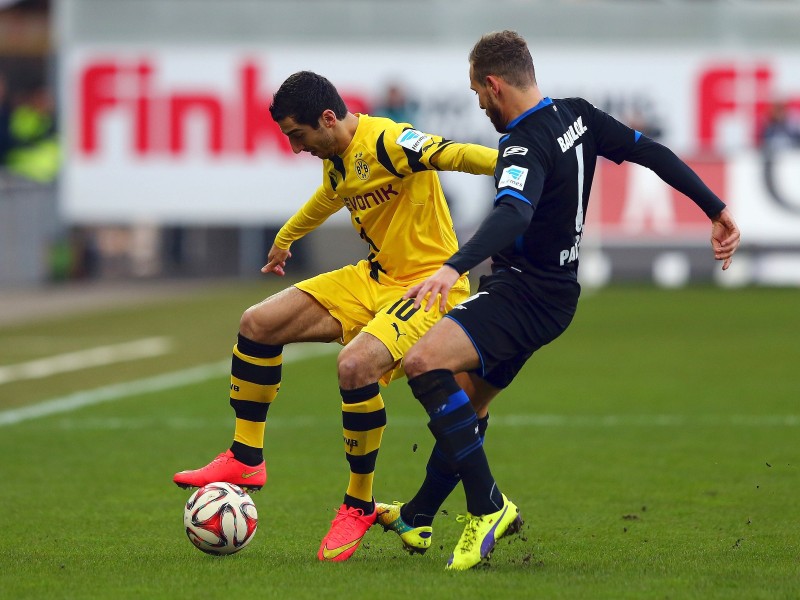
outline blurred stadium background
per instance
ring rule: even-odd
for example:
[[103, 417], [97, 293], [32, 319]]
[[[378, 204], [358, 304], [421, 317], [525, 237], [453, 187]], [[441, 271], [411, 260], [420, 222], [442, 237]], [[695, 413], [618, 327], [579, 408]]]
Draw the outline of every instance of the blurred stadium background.
[[[495, 145], [497, 137], [468, 89], [466, 54], [485, 31], [514, 27], [529, 40], [542, 89], [550, 96], [582, 95], [623, 120], [671, 146], [731, 205], [743, 232], [743, 247], [723, 281], [709, 256], [707, 222], [701, 212], [642, 167], [601, 165], [593, 194], [581, 264], [585, 284], [642, 280], [675, 287], [698, 281], [735, 285], [800, 285], [800, 119], [800, 2], [789, 0], [587, 0], [538, 1], [408, 0], [401, 2], [361, 0], [0, 0], [0, 124], [8, 133], [0, 176], [0, 290], [68, 281], [126, 281], [221, 277], [256, 277], [276, 229], [311, 194], [319, 179], [319, 163], [311, 156], [294, 157], [266, 111], [273, 91], [288, 74], [304, 68], [324, 73], [342, 90], [352, 110], [391, 115], [450, 138]], [[365, 254], [343, 214], [294, 247], [293, 275], [336, 267]], [[492, 184], [457, 175], [444, 177], [462, 242], [488, 210]]]

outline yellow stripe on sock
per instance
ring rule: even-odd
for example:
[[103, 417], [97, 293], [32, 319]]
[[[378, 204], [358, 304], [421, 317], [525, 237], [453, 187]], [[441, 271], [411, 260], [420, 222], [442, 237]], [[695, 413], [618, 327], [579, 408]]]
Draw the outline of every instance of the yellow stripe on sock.
[[384, 402], [381, 395], [379, 394], [365, 401], [356, 403], [342, 403], [342, 412], [361, 413], [368, 413], [377, 411], [384, 408]]
[[385, 426], [367, 431], [354, 431], [343, 429], [345, 452], [354, 456], [362, 456], [380, 448], [381, 441]]
[[255, 422], [237, 418], [235, 421], [235, 428], [234, 441], [239, 442], [245, 445], [255, 448], [263, 448], [264, 442], [265, 422]]
[[282, 354], [275, 357], [263, 358], [259, 358], [247, 355], [239, 351], [238, 345], [234, 345], [232, 352], [242, 360], [248, 363], [259, 366], [278, 366], [282, 364]]
[[367, 474], [357, 474], [351, 472], [348, 488], [346, 493], [348, 495], [366, 502], [371, 502], [373, 498], [373, 486], [374, 472]]
[[232, 375], [231, 377], [230, 398], [237, 400], [241, 400], [264, 403], [269, 403], [273, 401], [277, 394], [281, 384], [267, 385], [261, 385], [240, 379]]

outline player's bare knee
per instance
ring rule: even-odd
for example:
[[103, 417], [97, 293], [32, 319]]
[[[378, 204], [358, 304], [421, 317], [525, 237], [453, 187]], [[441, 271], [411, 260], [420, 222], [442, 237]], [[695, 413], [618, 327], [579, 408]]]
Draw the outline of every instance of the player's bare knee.
[[404, 368], [407, 378], [411, 379], [435, 368], [424, 351], [415, 346], [410, 349], [406, 354], [403, 361]]
[[377, 376], [373, 377], [369, 370], [365, 365], [366, 361], [359, 357], [357, 353], [350, 352], [345, 349], [338, 355], [337, 366], [339, 385], [344, 389], [355, 389], [373, 383], [379, 378]]
[[270, 338], [270, 332], [263, 324], [263, 320], [257, 317], [258, 304], [247, 309], [242, 315], [240, 322], [240, 326], [239, 330], [240, 334], [249, 339], [261, 343], [274, 343]]
[[257, 336], [258, 330], [256, 321], [253, 316], [253, 306], [244, 312], [241, 317], [239, 331], [241, 335], [249, 339], [255, 340]]

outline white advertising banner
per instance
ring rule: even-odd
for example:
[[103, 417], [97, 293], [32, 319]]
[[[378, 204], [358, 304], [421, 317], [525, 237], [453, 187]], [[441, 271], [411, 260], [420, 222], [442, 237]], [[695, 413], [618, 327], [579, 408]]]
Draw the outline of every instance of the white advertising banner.
[[[62, 206], [65, 219], [77, 223], [150, 223], [240, 225], [281, 224], [308, 198], [322, 179], [319, 160], [306, 154], [295, 156], [267, 111], [273, 93], [288, 75], [303, 68], [319, 72], [333, 81], [353, 111], [381, 114], [381, 100], [389, 84], [399, 84], [410, 99], [414, 126], [454, 139], [495, 145], [498, 137], [469, 88], [466, 48], [444, 46], [433, 56], [430, 49], [395, 47], [364, 52], [360, 46], [313, 47], [76, 46], [66, 49], [62, 65], [60, 96], [65, 148]], [[760, 156], [751, 150], [771, 102], [778, 97], [800, 112], [800, 54], [777, 50], [748, 55], [705, 48], [678, 50], [670, 48], [532, 49], [541, 91], [553, 97], [580, 95], [635, 127], [656, 136], [690, 161], [718, 194], [735, 207], [744, 232], [754, 218], [750, 241], [773, 243], [800, 242], [800, 193], [797, 157], [783, 157], [773, 166], [773, 186], [768, 185]], [[638, 243], [654, 235], [694, 244], [708, 236], [705, 218], [687, 199], [678, 197], [649, 172], [633, 165], [601, 165], [589, 213], [604, 240]], [[490, 207], [491, 185], [476, 185], [473, 175], [446, 174], [445, 183], [462, 218], [474, 221]]]
[[773, 160], [767, 160], [758, 153], [742, 153], [728, 163], [728, 188], [735, 203], [736, 216], [744, 241], [768, 246], [787, 246], [800, 244], [800, 150], [778, 154]]

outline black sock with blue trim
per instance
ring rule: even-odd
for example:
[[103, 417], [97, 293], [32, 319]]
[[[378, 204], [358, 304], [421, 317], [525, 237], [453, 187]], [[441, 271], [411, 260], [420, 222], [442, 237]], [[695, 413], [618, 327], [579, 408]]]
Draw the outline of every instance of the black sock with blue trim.
[[[401, 516], [404, 522], [412, 527], [431, 526], [435, 517], [443, 503], [455, 488], [461, 479], [459, 474], [454, 472], [437, 443], [432, 451], [427, 464], [425, 480], [415, 496], [401, 507]], [[489, 414], [478, 420], [479, 435], [483, 441], [488, 424]]]
[[468, 511], [474, 515], [482, 515], [495, 512], [502, 507], [502, 496], [491, 473], [482, 445], [476, 415], [465, 392], [456, 383], [453, 373], [447, 370], [441, 369], [427, 372], [408, 381], [414, 395], [430, 415], [429, 426], [443, 455], [453, 472], [460, 473], [466, 495]]

